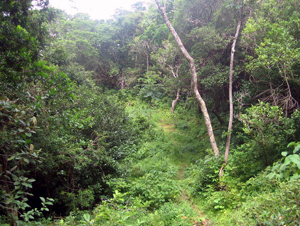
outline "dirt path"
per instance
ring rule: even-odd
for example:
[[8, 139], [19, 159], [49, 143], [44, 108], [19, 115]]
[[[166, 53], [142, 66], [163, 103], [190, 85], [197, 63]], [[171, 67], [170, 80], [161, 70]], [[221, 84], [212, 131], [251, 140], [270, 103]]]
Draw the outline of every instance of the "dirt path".
[[160, 125], [164, 131], [164, 132], [169, 133], [175, 131], [174, 124], [164, 124], [163, 122], [159, 122]]
[[[193, 226], [199, 226], [201, 225], [206, 226], [210, 226], [211, 224], [209, 220], [207, 219], [206, 218], [203, 214], [198, 208], [197, 206], [193, 204], [190, 200], [190, 198], [185, 189], [183, 189], [181, 195], [180, 199], [188, 203], [189, 203], [196, 213], [198, 213], [198, 214], [202, 220], [201, 219], [201, 223], [197, 222], [195, 222], [194, 221]], [[179, 180], [184, 180], [184, 171], [186, 167], [186, 165], [182, 165], [178, 173], [178, 176]]]

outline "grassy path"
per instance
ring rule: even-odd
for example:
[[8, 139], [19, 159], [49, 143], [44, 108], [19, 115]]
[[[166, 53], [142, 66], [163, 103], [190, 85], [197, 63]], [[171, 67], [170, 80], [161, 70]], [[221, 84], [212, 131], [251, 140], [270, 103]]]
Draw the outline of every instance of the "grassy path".
[[[186, 189], [186, 183], [185, 178], [186, 180], [184, 173], [187, 166], [189, 164], [187, 159], [178, 159], [178, 156], [173, 163], [180, 167], [179, 168], [178, 174], [178, 178], [180, 182], [183, 186], [180, 198], [179, 197], [179, 202], [182, 202], [188, 205], [193, 209], [196, 214], [197, 217], [193, 218], [195, 219], [191, 219], [192, 226], [201, 226], [199, 225], [207, 226], [211, 225], [211, 223], [196, 205], [192, 203], [191, 199]], [[180, 132], [176, 129], [174, 124], [170, 121], [163, 121], [163, 120], [158, 122], [158, 126], [162, 128], [166, 136], [169, 143], [174, 147], [178, 147], [178, 145], [185, 145], [183, 144], [178, 144], [178, 141], [174, 138], [180, 136]], [[184, 153], [182, 157], [186, 155]]]
[[[182, 193], [180, 198], [180, 202], [181, 201], [188, 203], [198, 215], [200, 218], [202, 223], [198, 224], [196, 221], [194, 225], [199, 225], [207, 226], [211, 225], [210, 222], [202, 212], [196, 205], [192, 203], [190, 198], [185, 188], [183, 188]], [[186, 167], [186, 165], [182, 165], [178, 173], [178, 176], [179, 180], [183, 181], [185, 179], [184, 176], [184, 171]]]

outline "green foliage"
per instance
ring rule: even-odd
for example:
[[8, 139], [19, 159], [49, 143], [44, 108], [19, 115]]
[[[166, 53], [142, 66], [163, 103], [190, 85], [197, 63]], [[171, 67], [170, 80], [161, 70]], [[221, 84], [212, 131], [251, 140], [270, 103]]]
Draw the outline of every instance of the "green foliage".
[[[41, 213], [37, 210], [29, 210], [28, 197], [31, 196], [30, 190], [35, 179], [29, 179], [26, 175], [26, 171], [24, 171], [24, 167], [36, 164], [40, 162], [40, 158], [39, 155], [41, 150], [37, 150], [35, 149], [31, 139], [37, 128], [37, 121], [36, 117], [32, 117], [30, 106], [25, 106], [19, 105], [9, 100], [0, 100], [0, 136], [2, 137], [0, 145], [1, 149], [0, 177], [1, 183], [0, 197], [1, 207], [14, 222], [18, 219], [18, 213], [22, 212], [21, 217], [26, 221], [35, 218], [32, 216], [36, 213]], [[41, 209], [46, 211], [46, 208]]]
[[156, 209], [164, 203], [174, 200], [179, 196], [180, 192], [180, 187], [177, 181], [175, 180], [177, 176], [177, 168], [171, 165], [170, 161], [165, 157], [162, 158], [161, 150], [157, 150], [158, 153], [153, 153], [148, 156], [138, 164], [132, 165], [129, 172], [132, 177], [126, 180], [118, 179], [114, 179], [109, 182], [109, 184], [112, 188], [120, 190], [134, 197], [139, 197], [143, 202], [147, 204], [149, 208]]
[[155, 101], [153, 100], [158, 100], [162, 99], [164, 92], [162, 84], [159, 83], [160, 78], [158, 74], [157, 74], [153, 71], [149, 71], [145, 74], [145, 78], [140, 78], [139, 81], [140, 82], [142, 83], [141, 88], [139, 92], [139, 96], [140, 96], [142, 100], [146, 100], [150, 102]]
[[218, 191], [207, 189], [204, 195], [206, 203], [205, 209], [209, 209], [211, 211], [223, 211], [233, 209], [235, 209], [243, 200], [237, 188], [232, 188], [226, 187], [226, 189]]
[[236, 224], [245, 225], [297, 225], [299, 221], [299, 216], [298, 209], [299, 203], [298, 192], [299, 180], [286, 180], [284, 183], [279, 181], [274, 178], [270, 179], [270, 174], [273, 170], [270, 168], [245, 182], [237, 182], [235, 178], [230, 175], [230, 173], [226, 173], [222, 178], [222, 183], [227, 185], [220, 191], [208, 191], [203, 202], [206, 210], [211, 212], [211, 218], [213, 223], [217, 225], [238, 225]]
[[267, 103], [260, 102], [259, 104], [250, 108], [246, 109], [246, 113], [241, 115], [240, 119], [243, 123], [243, 133], [240, 133], [239, 137], [243, 143], [234, 150], [232, 152], [232, 156], [229, 161], [230, 169], [233, 175], [235, 175], [244, 181], [274, 162], [281, 158], [280, 152], [286, 147], [289, 138], [296, 130], [291, 129], [287, 118], [283, 117], [283, 114], [281, 110], [278, 106], [271, 106]]
[[191, 225], [192, 224], [196, 224], [201, 222], [201, 218], [199, 217], [197, 212], [189, 205], [187, 204], [183, 204], [179, 205], [179, 204], [172, 202], [171, 202], [163, 204], [160, 209], [156, 212], [155, 213], [159, 215], [163, 224], [164, 225], [185, 226]]
[[245, 222], [250, 222], [254, 225], [296, 225], [300, 223], [299, 214], [299, 197], [297, 194], [299, 191], [299, 180], [295, 180], [284, 183], [281, 183], [279, 187], [275, 192], [262, 194], [245, 203], [242, 207], [243, 212], [249, 214], [245, 214]]
[[297, 65], [299, 65], [299, 44], [297, 40], [299, 36], [298, 32], [299, 28], [299, 1], [295, 0], [291, 0], [282, 2], [280, 1], [267, 0], [262, 2], [259, 9], [247, 23], [244, 31], [246, 44], [252, 48], [254, 53], [249, 56], [249, 63], [246, 69], [251, 73], [254, 80], [256, 89], [254, 95], [264, 101], [282, 107], [288, 114], [298, 108], [297, 90], [300, 84], [293, 82], [298, 79]]
[[194, 209], [190, 206], [186, 204], [166, 203], [157, 210], [153, 212], [147, 211], [147, 204], [142, 202], [138, 197], [130, 197], [126, 194], [115, 191], [113, 198], [103, 201], [102, 204], [95, 208], [92, 215], [87, 213], [80, 216], [67, 217], [66, 220], [61, 220], [54, 225], [76, 225], [80, 224], [89, 225], [151, 225], [169, 225], [184, 226], [191, 225], [191, 223], [196, 223], [201, 221]]
[[135, 196], [140, 196], [143, 201], [148, 203], [151, 208], [158, 208], [161, 204], [175, 199], [180, 193], [180, 188], [176, 182], [170, 177], [169, 172], [164, 173], [160, 171], [156, 170], [152, 171], [133, 181], [130, 190], [131, 194]]
[[90, 209], [92, 206], [95, 200], [94, 199], [94, 190], [92, 189], [86, 189], [82, 190], [79, 190], [77, 194], [73, 192], [67, 193], [69, 192], [62, 191], [62, 193], [60, 197], [64, 203], [66, 203], [67, 208], [68, 206], [69, 211], [72, 210], [80, 209], [81, 210], [86, 209]]
[[300, 143], [293, 142], [288, 145], [288, 149], [290, 147], [294, 147], [293, 154], [288, 154], [288, 152], [283, 152], [281, 153], [283, 157], [281, 162], [275, 163], [272, 169], [272, 172], [267, 176], [271, 179], [275, 178], [279, 179], [290, 180], [294, 180], [299, 179], [300, 173], [300, 157], [298, 151], [299, 153], [300, 147]]
[[204, 27], [195, 27], [189, 34], [190, 38], [191, 38], [196, 41], [192, 49], [192, 53], [197, 56], [199, 56], [202, 58], [199, 60], [204, 60], [209, 57], [212, 53], [216, 52], [221, 49], [225, 47], [224, 46], [228, 40], [225, 39], [221, 37], [221, 36], [218, 32], [214, 27], [206, 26], [202, 26]]
[[[104, 201], [102, 205], [101, 205], [95, 209], [95, 222], [96, 224], [107, 225], [126, 225], [126, 223], [131, 221], [131, 222], [138, 219], [135, 218], [142, 212], [144, 208], [144, 204], [138, 199], [134, 200], [135, 199], [129, 199], [127, 200], [123, 198], [125, 194], [122, 194], [117, 191], [115, 191], [114, 198], [110, 200]], [[144, 222], [139, 220], [137, 225], [139, 225]]]
[[[188, 65], [179, 52], [176, 45], [169, 40], [169, 32], [157, 10], [152, 4], [146, 12], [142, 5], [136, 3], [134, 12], [118, 10], [114, 16], [114, 20], [102, 21], [93, 21], [83, 14], [69, 16], [56, 9], [33, 10], [30, 0], [18, 1], [6, 0], [0, 2], [0, 180], [1, 223], [28, 225], [195, 225], [206, 224], [188, 197], [191, 192], [196, 202], [201, 198], [206, 211], [215, 214], [214, 221], [222, 225], [299, 225], [299, 175], [300, 163], [299, 154], [300, 114], [297, 110], [299, 99], [299, 0], [280, 1], [276, 0], [246, 1], [243, 15], [239, 14], [242, 4], [236, 1], [189, 1], [185, 0], [167, 1], [167, 13], [188, 50], [194, 56], [203, 95], [211, 112], [215, 114], [222, 126], [227, 110], [227, 82], [230, 51], [237, 19], [241, 16], [246, 25], [242, 24], [244, 38], [237, 40], [234, 83], [234, 89], [241, 114], [239, 119], [243, 125], [236, 129], [229, 162], [221, 179], [217, 175], [223, 163], [210, 155], [204, 124], [199, 118], [196, 101], [191, 95]], [[171, 114], [169, 108], [178, 88], [181, 96], [175, 114]], [[52, 222], [48, 219], [35, 220], [46, 214], [70, 216]], [[242, 108], [258, 99], [265, 101], [246, 109]], [[37, 1], [44, 7], [48, 1]], [[242, 83], [246, 89], [241, 91]]]
[[[116, 175], [124, 171], [120, 167], [120, 163], [132, 150], [138, 140], [139, 132], [130, 130], [131, 122], [124, 110], [124, 107], [119, 105], [114, 98], [98, 94], [92, 89], [89, 90], [84, 87], [78, 87], [74, 97], [73, 103], [64, 100], [64, 105], [56, 108], [55, 114], [49, 113], [41, 114], [42, 122], [42, 126], [47, 128], [39, 132], [35, 138], [35, 142], [44, 150], [42, 154], [43, 159], [42, 163], [36, 169], [36, 174], [40, 178], [39, 189], [51, 178], [51, 183], [48, 183], [46, 190], [53, 197], [57, 198], [57, 204], [66, 206], [65, 210], [68, 212], [76, 209], [83, 210], [91, 207], [100, 200], [100, 196], [104, 191], [105, 184], [104, 179], [112, 175]], [[72, 189], [65, 189], [65, 186]]]
[[208, 190], [208, 189], [215, 190], [220, 189], [219, 186], [219, 178], [218, 173], [222, 164], [220, 160], [214, 157], [205, 156], [207, 157], [203, 160], [199, 160], [197, 163], [198, 174], [194, 185], [194, 194], [197, 195], [202, 193]]

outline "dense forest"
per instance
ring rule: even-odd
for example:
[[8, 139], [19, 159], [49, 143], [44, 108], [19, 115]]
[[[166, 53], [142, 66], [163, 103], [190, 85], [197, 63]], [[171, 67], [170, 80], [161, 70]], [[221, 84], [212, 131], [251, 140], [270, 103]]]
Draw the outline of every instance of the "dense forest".
[[137, 225], [170, 226], [223, 225], [300, 225], [300, 0], [156, 0], [150, 3], [136, 2], [130, 11], [119, 9], [109, 20], [91, 20], [87, 14], [68, 15], [63, 11], [50, 7], [48, 0], [0, 0], [0, 215], [0, 225]]

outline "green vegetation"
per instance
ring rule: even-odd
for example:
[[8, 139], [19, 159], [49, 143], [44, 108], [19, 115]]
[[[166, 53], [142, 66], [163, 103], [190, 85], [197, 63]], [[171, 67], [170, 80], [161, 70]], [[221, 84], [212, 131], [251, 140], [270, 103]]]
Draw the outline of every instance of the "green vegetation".
[[[209, 113], [221, 156], [216, 156], [212, 148], [200, 107], [191, 87], [190, 67], [167, 28], [155, 4], [146, 7], [142, 2], [133, 5], [132, 11], [118, 10], [111, 20], [94, 21], [84, 14], [70, 16], [59, 10], [48, 7], [48, 1], [14, 0], [0, 1], [0, 225], [151, 225], [155, 226], [224, 225], [300, 225], [300, 111], [299, 52], [300, 0], [221, 1], [167, 0], [164, 9], [186, 48], [194, 59], [198, 78], [198, 86]], [[233, 38], [240, 21], [241, 31], [236, 41], [232, 87], [233, 87], [234, 121], [232, 130], [226, 131], [229, 118], [229, 72]], [[223, 161], [228, 133], [232, 135], [228, 161]], [[39, 4], [39, 11], [32, 5]]]

